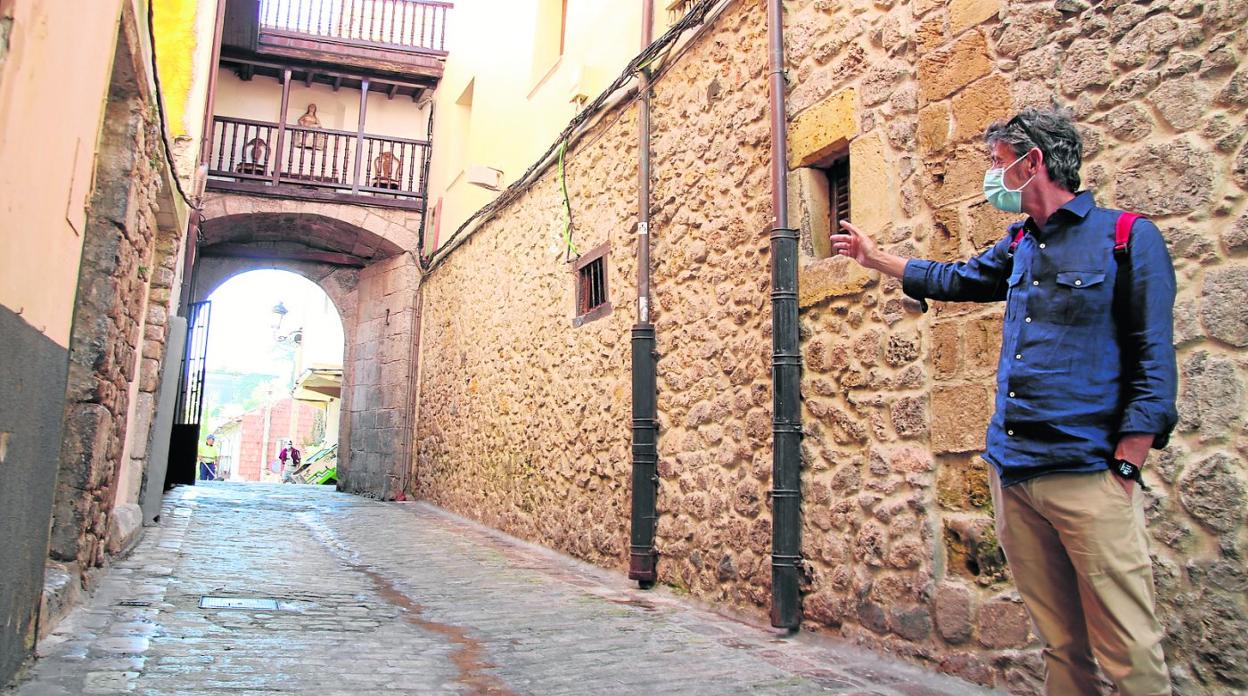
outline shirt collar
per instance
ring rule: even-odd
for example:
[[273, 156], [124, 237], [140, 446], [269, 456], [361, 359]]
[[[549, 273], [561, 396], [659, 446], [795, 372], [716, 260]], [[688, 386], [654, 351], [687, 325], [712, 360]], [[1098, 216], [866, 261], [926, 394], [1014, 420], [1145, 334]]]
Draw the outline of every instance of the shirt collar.
[[[1093, 194], [1089, 191], [1085, 190], [1076, 194], [1075, 197], [1057, 209], [1050, 217], [1050, 222], [1058, 215], [1071, 214], [1081, 220], [1086, 218], [1095, 206]], [[1034, 232], [1041, 231], [1032, 218], [1028, 217], [1025, 225]]]

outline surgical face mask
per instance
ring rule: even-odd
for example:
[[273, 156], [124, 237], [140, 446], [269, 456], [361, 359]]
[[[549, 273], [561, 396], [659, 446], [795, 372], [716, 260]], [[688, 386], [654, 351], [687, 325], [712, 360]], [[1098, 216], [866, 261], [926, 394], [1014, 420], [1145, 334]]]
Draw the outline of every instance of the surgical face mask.
[[993, 206], [1005, 212], [1018, 213], [1022, 212], [1022, 190], [1035, 178], [1035, 174], [1025, 182], [1016, 190], [1008, 188], [1004, 182], [1005, 172], [1026, 157], [1025, 153], [1008, 166], [989, 169], [985, 174], [983, 184], [983, 189], [985, 197]]

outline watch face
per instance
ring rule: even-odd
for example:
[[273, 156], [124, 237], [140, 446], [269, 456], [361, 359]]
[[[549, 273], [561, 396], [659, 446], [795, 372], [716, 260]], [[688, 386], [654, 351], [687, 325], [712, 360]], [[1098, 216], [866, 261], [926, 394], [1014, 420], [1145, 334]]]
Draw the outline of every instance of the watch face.
[[1135, 468], [1131, 463], [1124, 461], [1120, 461], [1118, 464], [1120, 474], [1128, 477], [1132, 475]]

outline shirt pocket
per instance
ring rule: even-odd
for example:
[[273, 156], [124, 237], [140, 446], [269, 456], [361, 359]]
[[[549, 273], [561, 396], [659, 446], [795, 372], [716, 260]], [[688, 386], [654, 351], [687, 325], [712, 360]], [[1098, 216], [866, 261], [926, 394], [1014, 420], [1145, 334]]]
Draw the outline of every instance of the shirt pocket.
[[1097, 324], [1108, 309], [1108, 303], [1111, 298], [1107, 294], [1106, 273], [1075, 270], [1070, 271], [1061, 271], [1056, 274], [1056, 305], [1054, 315], [1055, 319], [1064, 324], [1071, 325]]
[[1012, 316], [1016, 311], [1015, 307], [1017, 294], [1024, 275], [1024, 270], [1016, 264], [1010, 275], [1007, 279], [1006, 298], [1006, 312], [1007, 316]]

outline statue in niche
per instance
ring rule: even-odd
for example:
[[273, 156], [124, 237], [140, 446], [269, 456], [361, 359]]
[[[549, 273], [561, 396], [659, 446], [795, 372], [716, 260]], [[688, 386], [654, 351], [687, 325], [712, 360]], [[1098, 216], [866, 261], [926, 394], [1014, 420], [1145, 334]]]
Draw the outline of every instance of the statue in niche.
[[[317, 150], [324, 150], [326, 142], [326, 134], [311, 134], [299, 132], [295, 142], [296, 146]], [[313, 129], [318, 129], [322, 127], [317, 115], [317, 104], [309, 103], [305, 112], [297, 121], [297, 125], [302, 128]]]

